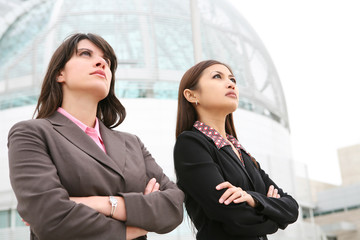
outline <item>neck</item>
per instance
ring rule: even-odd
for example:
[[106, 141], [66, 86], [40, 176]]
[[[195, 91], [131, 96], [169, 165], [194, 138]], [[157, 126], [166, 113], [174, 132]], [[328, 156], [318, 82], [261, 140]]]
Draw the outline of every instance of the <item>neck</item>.
[[200, 121], [209, 126], [213, 128], [220, 133], [223, 138], [226, 139], [225, 122], [226, 116], [218, 116], [204, 115], [200, 115], [199, 120]]
[[95, 126], [95, 122], [97, 110], [97, 102], [91, 99], [85, 98], [83, 96], [81, 97], [64, 96], [62, 104], [62, 108], [80, 121], [86, 125], [90, 127], [94, 127]]

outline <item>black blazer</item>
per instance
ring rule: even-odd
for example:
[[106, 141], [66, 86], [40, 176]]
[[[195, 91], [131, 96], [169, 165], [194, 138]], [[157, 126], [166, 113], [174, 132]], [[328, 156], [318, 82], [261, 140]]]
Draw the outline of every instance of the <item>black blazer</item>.
[[[197, 236], [197, 240], [244, 240], [267, 239], [265, 234], [270, 234], [276, 232], [279, 228], [284, 229], [289, 224], [295, 222], [298, 216], [298, 204], [291, 196], [283, 192], [269, 177], [261, 168], [257, 169], [251, 158], [245, 151], [241, 151], [245, 164], [244, 168], [230, 146], [226, 146], [220, 149], [217, 148], [212, 140], [193, 127], [192, 131], [186, 131], [179, 135], [175, 145], [174, 152], [175, 169], [178, 180], [178, 185], [185, 193], [185, 205], [188, 213], [198, 231]], [[219, 199], [226, 189], [218, 191], [214, 188], [223, 181], [228, 181], [235, 186], [240, 187], [255, 198], [260, 204], [254, 209], [245, 203], [224, 205], [219, 203]], [[279, 190], [280, 198], [270, 198], [266, 196], [270, 184]]]

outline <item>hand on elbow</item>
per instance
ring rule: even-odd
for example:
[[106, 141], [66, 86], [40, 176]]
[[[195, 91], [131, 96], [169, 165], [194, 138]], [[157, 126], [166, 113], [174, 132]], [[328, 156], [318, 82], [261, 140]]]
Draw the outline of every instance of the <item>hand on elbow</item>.
[[145, 195], [149, 194], [153, 192], [159, 191], [160, 185], [156, 180], [157, 179], [154, 178], [150, 179], [150, 180], [145, 188], [144, 193]]
[[234, 203], [238, 203], [247, 202], [248, 206], [255, 207], [255, 202], [252, 196], [250, 195], [245, 191], [238, 187], [233, 186], [230, 182], [224, 182], [216, 186], [216, 190], [221, 190], [227, 188], [227, 189], [219, 199], [219, 203], [223, 204], [228, 205], [233, 202]]
[[145, 230], [137, 227], [127, 226], [126, 229], [126, 239], [128, 240], [133, 239], [146, 235], [148, 232]]
[[269, 188], [267, 195], [267, 197], [278, 198], [282, 197], [278, 194], [278, 189], [275, 189], [275, 188], [272, 184]]

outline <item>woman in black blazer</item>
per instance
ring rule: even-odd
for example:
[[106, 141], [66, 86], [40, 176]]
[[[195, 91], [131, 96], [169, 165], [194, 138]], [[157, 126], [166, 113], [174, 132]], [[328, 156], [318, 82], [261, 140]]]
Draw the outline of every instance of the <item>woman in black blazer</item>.
[[279, 229], [285, 229], [288, 224], [295, 222], [298, 216], [298, 204], [293, 198], [277, 186], [261, 168], [259, 164], [240, 144], [237, 140], [232, 114], [237, 108], [239, 95], [236, 81], [230, 68], [224, 64], [213, 60], [209, 60], [198, 63], [187, 71], [181, 80], [179, 89], [176, 134], [177, 139], [174, 150], [175, 168], [178, 180], [178, 185], [185, 193], [185, 204], [187, 211], [197, 230], [197, 240], [244, 240], [267, 239], [266, 235], [273, 233]]

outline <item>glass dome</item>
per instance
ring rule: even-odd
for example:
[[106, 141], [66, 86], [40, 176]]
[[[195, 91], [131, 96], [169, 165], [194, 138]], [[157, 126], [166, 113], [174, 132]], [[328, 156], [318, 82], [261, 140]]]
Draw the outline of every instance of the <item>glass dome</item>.
[[[36, 103], [42, 79], [52, 53], [65, 37], [76, 32], [91, 32], [101, 35], [113, 46], [119, 61], [116, 77], [116, 95], [121, 98], [153, 98], [176, 99], [178, 85], [183, 73], [197, 61], [207, 59], [215, 59], [228, 64], [233, 70], [239, 86], [241, 96], [239, 107], [268, 117], [289, 128], [286, 105], [280, 81], [273, 63], [262, 42], [243, 17], [228, 2], [221, 0], [198, 0], [194, 9], [189, 0], [180, 1], [174, 0], [124, 0], [120, 1], [109, 0], [102, 4], [93, 0], [27, 0], [21, 5], [24, 10], [9, 24], [0, 37], [0, 109]], [[197, 40], [194, 40], [193, 31], [195, 24], [199, 26]], [[195, 59], [195, 52], [200, 53], [200, 59]]]

